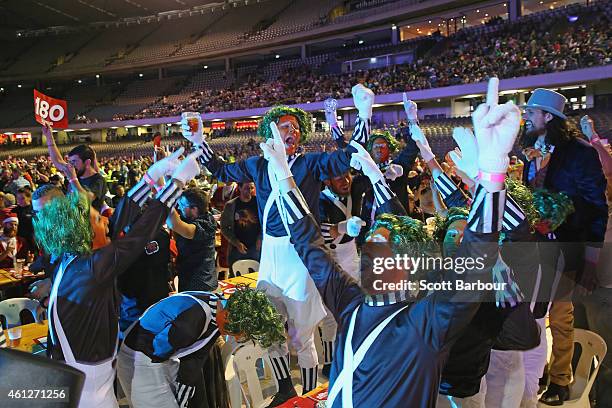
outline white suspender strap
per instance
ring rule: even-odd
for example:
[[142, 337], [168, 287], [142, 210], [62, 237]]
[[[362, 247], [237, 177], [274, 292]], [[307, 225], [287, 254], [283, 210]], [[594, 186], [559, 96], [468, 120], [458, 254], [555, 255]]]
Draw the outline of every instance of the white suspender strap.
[[353, 354], [352, 341], [356, 317], [360, 306], [357, 307], [352, 314], [350, 323], [345, 342], [344, 353], [343, 367], [331, 389], [328, 395], [327, 406], [331, 408], [340, 390], [342, 390], [342, 402], [341, 406], [344, 408], [353, 408], [352, 397], [353, 374], [374, 342], [383, 330], [395, 316], [408, 307], [410, 305], [406, 305], [393, 313], [371, 331], [360, 346], [355, 354]]

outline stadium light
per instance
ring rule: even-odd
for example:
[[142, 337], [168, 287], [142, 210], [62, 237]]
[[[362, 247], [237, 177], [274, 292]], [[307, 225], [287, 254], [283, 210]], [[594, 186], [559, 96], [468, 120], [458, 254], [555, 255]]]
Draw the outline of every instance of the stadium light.
[[391, 28], [393, 29], [391, 30], [396, 30], [397, 28], [396, 24], [392, 24]]
[[276, 59], [279, 59], [280, 57], [279, 53], [278, 55], [277, 53], [275, 56]]
[[22, 88], [22, 85], [20, 84], [17, 85], [18, 88]]
[[372, 57], [371, 59], [370, 57], [370, 63], [375, 63], [377, 62], [377, 58], [376, 57]]
[[82, 80], [79, 79], [77, 82], [80, 84], [82, 84]]
[[364, 40], [360, 39], [358, 42], [359, 45], [362, 45], [364, 42]]
[[204, 65], [204, 69], [208, 69], [208, 65]]
[[94, 76], [98, 79], [101, 77], [99, 76], [101, 75], [97, 74]]
[[0, 88], [0, 92], [4, 92], [4, 88], [2, 88], [4, 87]]
[[145, 75], [142, 73], [140, 73], [139, 76], [141, 78]]

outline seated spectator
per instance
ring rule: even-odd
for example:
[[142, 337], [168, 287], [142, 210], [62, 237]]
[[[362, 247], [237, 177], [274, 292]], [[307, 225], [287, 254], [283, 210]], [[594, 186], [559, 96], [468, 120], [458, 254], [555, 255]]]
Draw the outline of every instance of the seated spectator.
[[9, 269], [13, 268], [16, 259], [26, 259], [28, 245], [25, 239], [18, 236], [18, 228], [19, 222], [16, 213], [10, 213], [2, 222], [2, 231], [0, 234], [0, 268]]
[[221, 231], [224, 237], [228, 240], [230, 245], [228, 257], [228, 261], [230, 266], [230, 276], [234, 276], [234, 272], [231, 267], [236, 260], [249, 259], [259, 261], [260, 257], [261, 241], [261, 237], [262, 231], [258, 216], [258, 209], [255, 197], [255, 185], [251, 182], [238, 183], [239, 196], [227, 202], [223, 211], [221, 218]]

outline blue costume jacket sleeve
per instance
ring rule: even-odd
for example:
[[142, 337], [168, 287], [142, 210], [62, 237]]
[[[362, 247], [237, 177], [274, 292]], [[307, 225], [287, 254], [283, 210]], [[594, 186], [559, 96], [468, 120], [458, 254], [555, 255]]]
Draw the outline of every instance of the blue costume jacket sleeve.
[[206, 166], [211, 173], [219, 180], [225, 182], [229, 182], [233, 181], [238, 182], [253, 182], [254, 180], [253, 172], [250, 171], [260, 158], [258, 157], [252, 157], [235, 163], [229, 164], [225, 163], [217, 157], [213, 155], [211, 159], [207, 162]]

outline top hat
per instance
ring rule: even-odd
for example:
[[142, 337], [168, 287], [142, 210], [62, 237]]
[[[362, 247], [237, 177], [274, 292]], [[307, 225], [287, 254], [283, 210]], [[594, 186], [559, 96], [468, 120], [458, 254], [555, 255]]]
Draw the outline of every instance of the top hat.
[[541, 109], [565, 120], [567, 117], [563, 112], [565, 104], [567, 101], [566, 97], [559, 93], [551, 90], [540, 88], [536, 88], [526, 104], [521, 106], [521, 107]]

